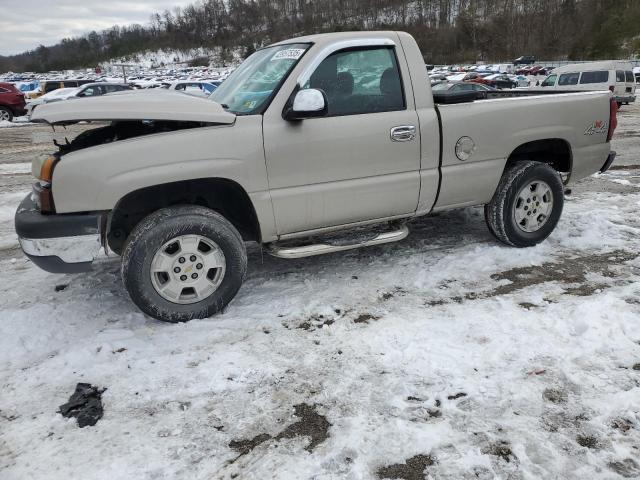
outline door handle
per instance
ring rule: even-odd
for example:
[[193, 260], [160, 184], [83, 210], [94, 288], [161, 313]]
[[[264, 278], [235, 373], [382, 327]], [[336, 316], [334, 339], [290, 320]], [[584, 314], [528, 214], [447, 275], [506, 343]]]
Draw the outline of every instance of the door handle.
[[416, 135], [416, 127], [412, 125], [402, 125], [391, 128], [390, 133], [390, 137], [392, 141], [397, 142], [403, 142], [410, 141], [414, 139]]

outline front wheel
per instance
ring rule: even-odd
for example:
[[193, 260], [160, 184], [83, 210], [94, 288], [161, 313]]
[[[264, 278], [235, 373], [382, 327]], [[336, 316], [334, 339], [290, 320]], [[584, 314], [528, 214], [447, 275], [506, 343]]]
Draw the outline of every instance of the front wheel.
[[485, 207], [485, 219], [492, 234], [499, 240], [506, 244], [517, 247], [528, 247], [533, 246], [541, 242], [549, 236], [557, 224], [562, 212], [564, 200], [564, 193], [563, 184], [559, 173], [550, 166], [541, 162], [527, 161], [522, 161], [514, 164], [504, 172], [493, 198]]
[[124, 284], [133, 302], [145, 313], [154, 318], [169, 322], [182, 322], [197, 318], [206, 318], [219, 312], [234, 298], [242, 283], [247, 270], [247, 258], [245, 246], [239, 233], [232, 224], [219, 214], [207, 208], [196, 206], [180, 206], [161, 209], [142, 220], [130, 234], [123, 252], [121, 272]]

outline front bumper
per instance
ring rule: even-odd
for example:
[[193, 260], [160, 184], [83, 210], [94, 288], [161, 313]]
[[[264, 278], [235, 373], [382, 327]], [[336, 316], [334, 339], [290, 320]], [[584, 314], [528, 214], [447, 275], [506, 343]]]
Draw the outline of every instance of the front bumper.
[[15, 228], [23, 252], [37, 265], [44, 270], [54, 273], [76, 273], [90, 270], [93, 261], [101, 248], [101, 228], [104, 216], [103, 212], [96, 212], [77, 214], [55, 214], [45, 215], [40, 212], [30, 194], [21, 203], [15, 215]]

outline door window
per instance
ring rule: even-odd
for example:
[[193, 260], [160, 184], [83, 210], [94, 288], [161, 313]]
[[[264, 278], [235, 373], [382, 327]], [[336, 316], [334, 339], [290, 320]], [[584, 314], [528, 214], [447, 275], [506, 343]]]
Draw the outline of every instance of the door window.
[[629, 83], [635, 83], [634, 76], [632, 71], [626, 71], [625, 74], [626, 82]]
[[328, 103], [328, 116], [337, 116], [362, 114], [402, 110], [406, 109], [402, 82], [394, 49], [386, 47], [373, 48], [342, 50], [332, 54], [322, 61], [307, 83], [303, 88], [313, 88], [322, 90], [326, 94]]
[[621, 70], [617, 70], [616, 73], [616, 82], [625, 82], [625, 72]]
[[548, 86], [554, 86], [556, 81], [557, 75], [549, 75], [543, 82], [541, 86], [545, 87]]
[[573, 85], [577, 85], [580, 74], [578, 73], [566, 73], [568, 74], [563, 74], [559, 76], [558, 85], [560, 86]]

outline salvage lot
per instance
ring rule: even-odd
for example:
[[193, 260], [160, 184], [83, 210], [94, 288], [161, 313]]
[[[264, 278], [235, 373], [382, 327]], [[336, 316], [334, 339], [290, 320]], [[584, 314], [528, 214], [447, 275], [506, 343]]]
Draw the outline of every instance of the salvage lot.
[[[222, 316], [178, 325], [161, 324], [138, 313], [120, 283], [117, 259], [103, 258], [93, 273], [70, 276], [51, 275], [37, 269], [20, 254], [12, 225], [13, 212], [31, 184], [26, 161], [51, 149], [49, 128], [28, 124], [0, 128], [0, 376], [0, 477], [4, 479], [54, 478], [316, 478], [438, 478], [638, 478], [640, 472], [640, 221], [640, 104], [622, 108], [613, 147], [619, 155], [612, 171], [584, 180], [573, 189], [558, 228], [546, 242], [532, 249], [516, 250], [496, 243], [487, 230], [480, 209], [464, 209], [413, 221], [411, 237], [401, 243], [295, 261], [272, 258], [251, 247], [248, 278], [238, 296]], [[95, 426], [83, 428], [56, 413], [81, 381], [106, 389], [102, 397], [105, 413]], [[76, 126], [57, 135], [74, 135], [88, 126]]]

